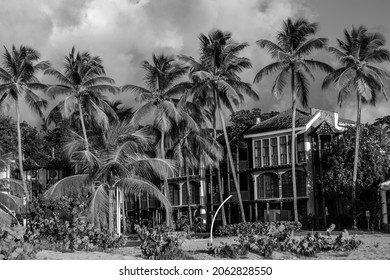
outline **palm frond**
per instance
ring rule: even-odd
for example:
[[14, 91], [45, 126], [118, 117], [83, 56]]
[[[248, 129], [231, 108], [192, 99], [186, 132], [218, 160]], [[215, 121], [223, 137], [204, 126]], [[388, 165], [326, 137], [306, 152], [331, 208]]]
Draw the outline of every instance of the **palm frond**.
[[73, 175], [62, 179], [49, 188], [43, 195], [47, 198], [56, 198], [69, 194], [74, 193], [78, 193], [82, 191], [81, 189], [85, 188], [90, 189], [91, 187], [88, 183], [88, 175], [86, 174], [80, 174], [76, 175]]
[[275, 74], [275, 72], [280, 71], [289, 67], [287, 64], [281, 61], [279, 61], [270, 64], [264, 67], [256, 74], [254, 79], [254, 83], [257, 83], [261, 81], [264, 77], [264, 76], [271, 75]]
[[172, 207], [170, 202], [165, 196], [155, 185], [148, 181], [144, 180], [140, 178], [121, 178], [114, 186], [120, 187], [126, 195], [129, 194], [139, 195], [145, 193], [146, 193], [153, 197], [157, 199], [163, 204], [165, 209], [168, 213], [172, 213]]

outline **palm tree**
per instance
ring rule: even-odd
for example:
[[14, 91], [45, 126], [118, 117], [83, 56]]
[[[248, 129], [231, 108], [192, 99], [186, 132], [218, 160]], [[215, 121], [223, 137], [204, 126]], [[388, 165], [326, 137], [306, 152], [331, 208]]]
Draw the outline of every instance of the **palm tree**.
[[46, 109], [48, 102], [37, 95], [33, 90], [42, 90], [46, 89], [46, 85], [42, 84], [35, 75], [40, 71], [46, 69], [50, 64], [46, 61], [36, 62], [40, 60], [40, 54], [35, 50], [29, 47], [21, 45], [18, 50], [15, 46], [12, 46], [12, 50], [10, 53], [6, 47], [3, 56], [2, 67], [0, 67], [0, 80], [3, 82], [0, 86], [0, 94], [3, 94], [2, 98], [3, 100], [7, 99], [13, 102], [15, 107], [17, 125], [18, 147], [18, 157], [20, 174], [23, 184], [23, 188], [27, 189], [26, 179], [24, 175], [20, 121], [20, 109], [19, 111], [20, 98], [24, 97], [25, 100], [31, 109], [42, 117], [43, 116], [42, 109]]
[[[137, 95], [136, 100], [144, 104], [135, 111], [132, 120], [132, 124], [139, 124], [140, 120], [149, 116], [153, 116], [154, 126], [160, 131], [160, 139], [157, 151], [158, 155], [161, 159], [165, 159], [166, 147], [166, 135], [171, 129], [174, 124], [178, 122], [179, 118], [179, 114], [175, 105], [178, 100], [174, 98], [179, 94], [183, 94], [189, 83], [179, 83], [178, 81], [189, 69], [176, 61], [173, 56], [161, 54], [157, 57], [154, 53], [152, 57], [153, 65], [147, 61], [143, 61], [142, 66], [145, 72], [144, 80], [147, 88], [129, 84], [120, 87], [122, 92], [128, 91]], [[169, 197], [169, 191], [167, 179], [165, 177], [164, 182], [166, 196]]]
[[[17, 219], [16, 214], [21, 214], [23, 211], [23, 203], [24, 197], [27, 201], [30, 201], [30, 195], [28, 189], [24, 187], [24, 185], [22, 181], [14, 179], [7, 177], [3, 178], [0, 178], [0, 225], [6, 224], [9, 225], [14, 222], [19, 223]], [[14, 165], [14, 161], [11, 153], [6, 154], [2, 153], [0, 155], [0, 170], [8, 170]]]
[[264, 39], [258, 40], [256, 43], [262, 48], [266, 49], [276, 61], [266, 66], [259, 71], [254, 78], [254, 82], [259, 82], [266, 76], [278, 73], [272, 88], [272, 92], [277, 98], [281, 95], [287, 83], [286, 79], [290, 78], [292, 98], [292, 127], [291, 150], [292, 174], [294, 209], [295, 221], [298, 221], [297, 192], [296, 188], [295, 157], [295, 127], [297, 98], [304, 107], [308, 107], [309, 87], [309, 82], [308, 77], [314, 82], [314, 76], [311, 70], [321, 70], [326, 72], [330, 72], [334, 69], [326, 63], [310, 59], [304, 58], [315, 50], [323, 48], [327, 42], [327, 38], [308, 38], [317, 32], [318, 28], [318, 23], [310, 23], [305, 19], [299, 18], [294, 21], [289, 17], [283, 24], [282, 30], [276, 34], [277, 43]]
[[[344, 41], [339, 39], [337, 41], [340, 48], [330, 47], [327, 49], [335, 55], [340, 62], [341, 66], [325, 77], [322, 87], [324, 89], [328, 88], [330, 84], [335, 84], [339, 92], [338, 97], [338, 102], [340, 107], [345, 99], [355, 92], [357, 100], [357, 110], [356, 133], [355, 152], [352, 187], [352, 195], [353, 211], [356, 212], [356, 186], [359, 156], [359, 148], [361, 116], [362, 105], [365, 104], [375, 105], [378, 94], [383, 94], [387, 100], [385, 88], [382, 79], [386, 78], [390, 78], [390, 72], [384, 69], [374, 66], [374, 64], [383, 62], [390, 61], [390, 51], [384, 48], [386, 41], [383, 35], [379, 33], [369, 33], [365, 27], [361, 26], [357, 27], [352, 27], [351, 31], [344, 30]], [[354, 227], [357, 228], [355, 212], [353, 213], [354, 219]]]
[[150, 158], [145, 155], [148, 150], [152, 147], [153, 138], [147, 128], [143, 128], [137, 130], [127, 122], [123, 122], [113, 125], [108, 128], [100, 138], [100, 142], [95, 144], [91, 149], [94, 156], [92, 161], [87, 161], [80, 152], [84, 150], [84, 139], [76, 133], [74, 133], [74, 139], [67, 144], [65, 148], [69, 156], [74, 157], [79, 157], [79, 162], [85, 163], [85, 174], [80, 174], [64, 178], [51, 187], [45, 194], [45, 196], [54, 198], [79, 189], [86, 188], [90, 188], [93, 192], [90, 204], [91, 221], [98, 225], [100, 220], [104, 219], [108, 213], [110, 229], [113, 230], [113, 212], [110, 207], [114, 189], [118, 190], [123, 194], [130, 194], [138, 195], [145, 192], [161, 201], [166, 209], [167, 217], [167, 223], [170, 222], [171, 205], [168, 200], [152, 182], [156, 177], [161, 178], [172, 172], [172, 166], [168, 161], [154, 158]]
[[[50, 96], [55, 97], [62, 94], [69, 95], [54, 108], [54, 112], [60, 111], [67, 118], [74, 115], [77, 111], [79, 115], [84, 141], [85, 152], [89, 152], [89, 144], [85, 122], [85, 118], [93, 116], [105, 129], [109, 123], [107, 114], [111, 112], [111, 115], [116, 116], [112, 109], [107, 102], [103, 93], [108, 92], [114, 94], [118, 93], [118, 88], [113, 86], [114, 80], [106, 76], [102, 64], [102, 60], [97, 56], [93, 57], [87, 52], [82, 53], [76, 52], [74, 46], [69, 55], [65, 57], [64, 70], [64, 74], [57, 70], [51, 67], [45, 70], [44, 74], [52, 76], [58, 80], [59, 84], [48, 87], [47, 92]], [[84, 114], [86, 110], [88, 114]]]
[[167, 158], [175, 159], [178, 163], [178, 167], [181, 171], [184, 167], [186, 177], [187, 199], [188, 212], [190, 227], [192, 227], [192, 221], [190, 193], [190, 169], [200, 168], [203, 166], [210, 166], [222, 160], [222, 148], [217, 141], [210, 137], [210, 133], [207, 129], [209, 122], [209, 113], [199, 106], [187, 100], [187, 96], [182, 96], [182, 97], [177, 105], [181, 118], [178, 124], [173, 129], [168, 141], [172, 142], [167, 152]]
[[[191, 57], [181, 56], [180, 58], [191, 65], [191, 78], [193, 81], [193, 87], [194, 99], [201, 104], [209, 107], [213, 115], [214, 138], [216, 139], [216, 125], [217, 115], [219, 115], [226, 145], [228, 157], [239, 202], [242, 222], [246, 222], [240, 189], [234, 164], [222, 109], [222, 104], [233, 113], [233, 103], [236, 107], [244, 101], [244, 94], [258, 101], [258, 95], [252, 89], [249, 83], [243, 82], [238, 75], [242, 71], [251, 67], [251, 63], [248, 58], [238, 56], [238, 53], [247, 47], [248, 43], [240, 43], [233, 41], [231, 32], [223, 32], [220, 30], [212, 30], [207, 36], [203, 34], [199, 35], [200, 43], [200, 62], [198, 62]], [[222, 186], [219, 182], [220, 192], [220, 198], [222, 202]], [[224, 218], [224, 211], [222, 215]]]

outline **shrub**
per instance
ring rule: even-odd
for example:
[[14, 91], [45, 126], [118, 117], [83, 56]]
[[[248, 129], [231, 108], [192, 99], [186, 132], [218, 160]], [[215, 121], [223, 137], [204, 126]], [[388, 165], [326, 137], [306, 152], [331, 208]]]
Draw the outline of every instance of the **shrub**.
[[24, 238], [33, 245], [42, 249], [58, 250], [62, 251], [85, 250], [101, 250], [111, 248], [115, 248], [125, 244], [125, 239], [122, 237], [112, 236], [107, 229], [96, 229], [93, 224], [89, 223], [87, 215], [86, 197], [80, 196], [64, 197], [54, 200], [41, 197], [35, 200], [31, 204], [31, 219], [28, 224], [26, 233]]
[[0, 229], [0, 260], [22, 260], [35, 259], [36, 254], [36, 250], [34, 246], [24, 241], [25, 228], [21, 226], [18, 226], [11, 228], [5, 226]]
[[243, 256], [247, 254], [247, 250], [244, 246], [237, 244], [230, 244], [222, 242], [221, 241], [222, 246], [216, 247], [212, 247], [209, 243], [209, 249], [208, 247], [209, 254], [226, 258], [230, 258], [234, 259], [240, 256]]
[[331, 231], [336, 227], [332, 224], [325, 235], [318, 233], [308, 235], [302, 238], [292, 238], [293, 229], [299, 228], [299, 225], [283, 224], [272, 223], [264, 225], [259, 225], [252, 226], [247, 223], [233, 229], [235, 230], [238, 228], [243, 232], [238, 239], [239, 244], [231, 245], [223, 244], [219, 247], [209, 249], [211, 254], [233, 258], [237, 256], [236, 251], [243, 253], [250, 251], [266, 257], [271, 256], [274, 251], [288, 251], [297, 255], [312, 256], [318, 252], [331, 250], [336, 251], [347, 251], [356, 249], [363, 243], [354, 236], [350, 237], [346, 230], [334, 239], [331, 235]]
[[177, 233], [171, 232], [169, 228], [163, 227], [158, 227], [154, 229], [149, 229], [145, 226], [141, 227], [137, 224], [136, 229], [138, 235], [142, 242], [140, 246], [142, 255], [143, 258], [159, 260], [162, 259], [166, 260], [187, 259], [191, 258], [181, 250], [181, 239], [182, 235]]
[[282, 221], [278, 222], [269, 222], [271, 223], [257, 222], [252, 223], [250, 222], [242, 223], [227, 225], [223, 227], [219, 227], [214, 234], [216, 236], [227, 236], [225, 237], [233, 236], [237, 236], [241, 234], [248, 235], [248, 234], [263, 235], [272, 235], [276, 231], [280, 231], [278, 230], [282, 225], [283, 227], [284, 234], [290, 234], [300, 229], [302, 225], [298, 222], [291, 222]]

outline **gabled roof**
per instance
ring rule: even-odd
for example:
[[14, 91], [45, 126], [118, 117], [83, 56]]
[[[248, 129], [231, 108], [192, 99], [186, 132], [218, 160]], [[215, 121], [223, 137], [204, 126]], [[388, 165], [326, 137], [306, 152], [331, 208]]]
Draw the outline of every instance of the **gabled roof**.
[[310, 134], [311, 135], [317, 134], [318, 135], [336, 134], [340, 133], [340, 130], [339, 130], [333, 125], [328, 122], [329, 121], [324, 120], [315, 128], [314, 128]]
[[[246, 135], [261, 133], [292, 128], [292, 109], [289, 109], [269, 119], [254, 126], [248, 130], [245, 134]], [[310, 113], [297, 109], [296, 112], [296, 117], [295, 126], [300, 127], [304, 126], [309, 122], [312, 117]]]

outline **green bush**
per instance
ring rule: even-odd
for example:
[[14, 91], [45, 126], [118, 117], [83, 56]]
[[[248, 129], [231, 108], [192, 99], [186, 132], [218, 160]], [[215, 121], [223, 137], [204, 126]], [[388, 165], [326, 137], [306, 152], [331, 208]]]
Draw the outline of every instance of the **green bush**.
[[271, 235], [275, 232], [282, 226], [284, 230], [283, 234], [290, 234], [300, 229], [302, 223], [296, 222], [279, 221], [281, 222], [271, 222], [267, 223], [261, 222], [255, 222], [251, 223], [251, 222], [242, 223], [227, 225], [223, 227], [219, 227], [214, 233], [215, 236], [225, 236], [223, 237], [237, 236], [241, 234], [247, 235], [251, 234], [260, 235]]
[[41, 249], [57, 250], [62, 251], [85, 250], [102, 250], [110, 248], [115, 248], [125, 244], [125, 239], [110, 235], [107, 229], [98, 230], [93, 224], [89, 223], [87, 216], [87, 205], [86, 203], [87, 197], [79, 196], [72, 197], [62, 197], [56, 200], [50, 199], [46, 199], [42, 197], [34, 200], [31, 204], [31, 218], [28, 223], [26, 233], [24, 237], [26, 241]]
[[145, 226], [141, 227], [137, 224], [136, 229], [138, 235], [142, 242], [140, 246], [142, 257], [147, 259], [162, 260], [192, 259], [191, 257], [181, 250], [182, 235], [177, 233], [171, 232], [169, 228], [163, 227], [158, 227], [154, 229], [150, 229]]
[[34, 246], [24, 241], [25, 228], [21, 226], [18, 226], [11, 228], [5, 226], [0, 229], [0, 260], [24, 260], [35, 259], [36, 253], [37, 251]]
[[302, 238], [292, 238], [292, 233], [300, 225], [277, 223], [249, 225], [249, 222], [234, 228], [235, 231], [237, 228], [243, 233], [239, 235], [237, 240], [239, 244], [235, 244], [231, 245], [223, 244], [219, 247], [212, 248], [208, 251], [212, 254], [226, 257], [235, 258], [239, 252], [244, 254], [248, 251], [256, 253], [265, 257], [270, 257], [274, 251], [287, 251], [299, 255], [312, 256], [321, 251], [348, 251], [357, 249], [362, 243], [359, 239], [358, 241], [355, 236], [350, 237], [346, 230], [334, 239], [331, 235], [334, 225], [330, 227], [325, 235], [319, 233], [309, 234]]

